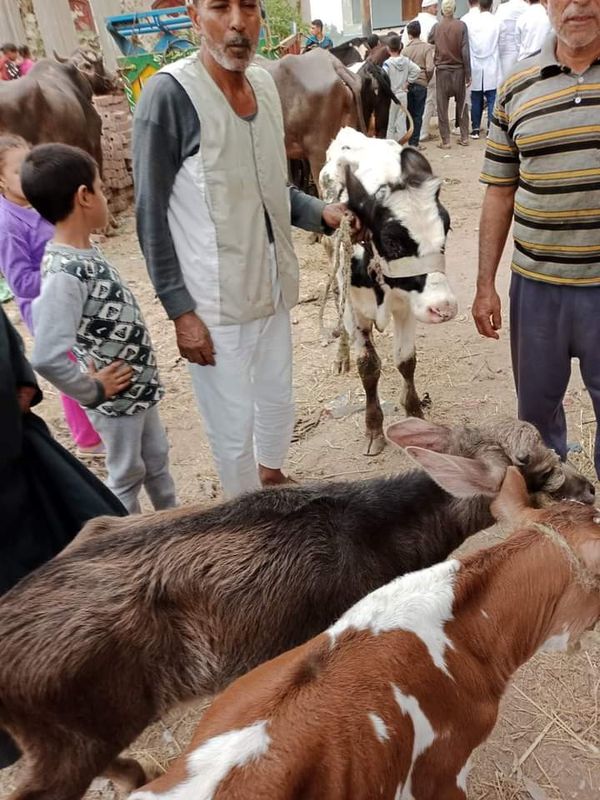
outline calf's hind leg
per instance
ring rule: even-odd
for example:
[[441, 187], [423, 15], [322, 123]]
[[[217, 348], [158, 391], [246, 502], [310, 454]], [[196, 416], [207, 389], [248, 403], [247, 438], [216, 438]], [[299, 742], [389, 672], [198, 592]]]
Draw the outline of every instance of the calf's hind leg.
[[401, 401], [405, 409], [407, 416], [423, 418], [422, 405], [414, 384], [414, 375], [417, 361], [415, 344], [416, 330], [416, 320], [407, 304], [402, 308], [394, 311], [393, 315], [394, 321], [394, 350], [395, 362], [403, 380], [403, 387]]
[[380, 404], [378, 393], [378, 384], [381, 372], [381, 362], [374, 345], [372, 334], [373, 322], [354, 309], [356, 329], [356, 343], [358, 348], [357, 367], [366, 394], [366, 412], [365, 416], [366, 428], [366, 445], [364, 454], [368, 456], [378, 455], [385, 448], [385, 438], [383, 432], [383, 414]]

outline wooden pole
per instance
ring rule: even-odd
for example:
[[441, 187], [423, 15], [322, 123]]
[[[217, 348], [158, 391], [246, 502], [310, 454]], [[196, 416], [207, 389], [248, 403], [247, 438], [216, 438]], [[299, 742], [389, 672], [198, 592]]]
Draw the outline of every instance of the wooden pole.
[[371, 0], [362, 0], [362, 31], [364, 36], [369, 36], [372, 32]]

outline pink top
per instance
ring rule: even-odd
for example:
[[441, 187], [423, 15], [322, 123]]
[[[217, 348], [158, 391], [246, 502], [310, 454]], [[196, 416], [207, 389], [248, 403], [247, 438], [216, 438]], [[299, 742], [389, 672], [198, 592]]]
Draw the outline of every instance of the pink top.
[[20, 65], [20, 72], [21, 76], [25, 76], [31, 69], [35, 63], [32, 59], [24, 59]]

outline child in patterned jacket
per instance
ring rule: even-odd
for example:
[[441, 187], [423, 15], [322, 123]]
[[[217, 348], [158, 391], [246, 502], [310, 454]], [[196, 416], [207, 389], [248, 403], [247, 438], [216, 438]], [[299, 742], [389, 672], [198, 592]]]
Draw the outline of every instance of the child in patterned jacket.
[[[159, 416], [157, 404], [165, 392], [159, 378], [154, 350], [137, 301], [116, 270], [90, 241], [91, 231], [105, 227], [108, 222], [107, 204], [96, 163], [90, 155], [77, 148], [61, 144], [47, 144], [34, 147], [24, 161], [21, 176], [23, 190], [31, 205], [47, 220], [55, 225], [54, 238], [47, 244], [42, 266], [42, 291], [33, 304], [35, 340], [31, 361], [36, 371], [62, 391], [77, 399], [85, 409], [106, 446], [107, 484], [131, 513], [140, 513], [139, 493], [143, 485], [155, 509], [176, 506], [175, 486], [169, 470], [167, 437]], [[77, 359], [77, 365], [64, 357], [72, 349]]]

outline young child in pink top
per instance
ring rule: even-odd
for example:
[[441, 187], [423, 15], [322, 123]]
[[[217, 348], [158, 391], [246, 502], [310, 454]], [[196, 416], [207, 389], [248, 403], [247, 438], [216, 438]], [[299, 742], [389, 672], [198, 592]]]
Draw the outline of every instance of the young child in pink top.
[[[22, 192], [20, 178], [21, 165], [30, 148], [27, 142], [20, 137], [12, 135], [1, 135], [0, 140], [0, 268], [14, 296], [22, 318], [29, 330], [33, 332], [31, 305], [40, 292], [41, 284], [40, 267], [46, 244], [52, 237], [54, 228], [39, 215], [29, 204]], [[60, 395], [66, 420], [74, 440], [80, 451], [87, 453], [102, 452], [102, 442], [79, 403], [66, 395]]]
[[21, 77], [25, 76], [31, 69], [34, 66], [35, 62], [31, 57], [31, 53], [29, 47], [25, 46], [19, 46], [19, 68]]

